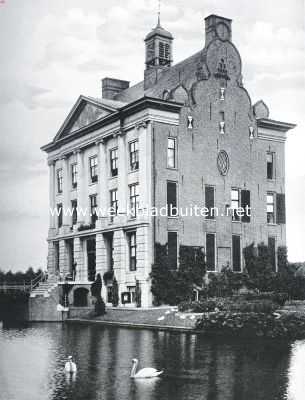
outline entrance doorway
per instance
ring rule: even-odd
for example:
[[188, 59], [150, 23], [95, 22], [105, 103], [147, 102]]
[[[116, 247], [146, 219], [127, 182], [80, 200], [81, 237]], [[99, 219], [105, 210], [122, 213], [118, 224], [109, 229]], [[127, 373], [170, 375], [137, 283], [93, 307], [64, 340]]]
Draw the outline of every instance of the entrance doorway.
[[95, 280], [96, 270], [96, 239], [94, 238], [90, 239], [87, 239], [87, 250], [88, 270], [88, 281], [93, 281]]

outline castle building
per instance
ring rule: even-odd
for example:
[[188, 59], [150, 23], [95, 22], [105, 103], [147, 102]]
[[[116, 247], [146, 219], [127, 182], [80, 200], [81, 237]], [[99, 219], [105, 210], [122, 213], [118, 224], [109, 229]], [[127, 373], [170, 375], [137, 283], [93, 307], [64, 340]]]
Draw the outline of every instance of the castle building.
[[[242, 80], [242, 65], [240, 55], [232, 40], [232, 20], [211, 14], [205, 20], [205, 46], [195, 54], [173, 66], [173, 36], [159, 24], [145, 37], [145, 63], [144, 80], [130, 87], [128, 81], [106, 77], [102, 81], [102, 97], [96, 98], [81, 95], [53, 140], [41, 148], [47, 153], [49, 170], [50, 223], [48, 237], [48, 274], [56, 281], [74, 275], [76, 288], [88, 288], [98, 273], [104, 278], [102, 295], [108, 304], [112, 302], [114, 277], [118, 281], [119, 303], [127, 301], [132, 307], [136, 300], [136, 284], [141, 288], [141, 306], [147, 307], [152, 305], [150, 274], [156, 243], [166, 244], [172, 269], [179, 268], [179, 245], [204, 247], [208, 271], [218, 271], [228, 264], [236, 273], [244, 269], [242, 249], [252, 243], [266, 242], [272, 252], [275, 270], [277, 248], [286, 244], [285, 193], [285, 147], [286, 133], [296, 125], [270, 119], [268, 107], [262, 100], [253, 105]], [[211, 211], [205, 215], [186, 215], [186, 210], [196, 206]], [[250, 212], [238, 212], [241, 208]]]

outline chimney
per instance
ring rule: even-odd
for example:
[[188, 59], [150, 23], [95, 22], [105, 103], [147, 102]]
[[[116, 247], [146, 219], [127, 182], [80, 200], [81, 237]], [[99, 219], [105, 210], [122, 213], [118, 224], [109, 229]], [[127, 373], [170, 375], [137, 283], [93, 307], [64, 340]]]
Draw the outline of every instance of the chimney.
[[232, 20], [230, 19], [219, 16], [212, 14], [205, 18], [205, 47], [209, 46], [209, 43], [215, 39], [219, 39], [223, 41], [231, 41], [232, 37], [232, 33], [231, 26]]
[[129, 88], [129, 81], [121, 80], [107, 77], [102, 79], [102, 97], [106, 99], [114, 99], [115, 96], [122, 91], [128, 88]]

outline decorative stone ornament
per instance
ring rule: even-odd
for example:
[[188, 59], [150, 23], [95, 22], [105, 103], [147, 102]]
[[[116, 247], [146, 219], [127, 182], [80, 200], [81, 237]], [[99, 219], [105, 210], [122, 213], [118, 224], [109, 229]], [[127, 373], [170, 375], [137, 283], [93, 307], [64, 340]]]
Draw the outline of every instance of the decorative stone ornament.
[[225, 100], [225, 96], [224, 98], [225, 94], [225, 89], [226, 88], [222, 87], [220, 89], [220, 99], [221, 101]]
[[254, 138], [254, 130], [253, 126], [250, 126], [249, 129], [249, 136], [250, 140], [253, 140]]
[[229, 158], [227, 153], [223, 150], [222, 150], [218, 153], [217, 160], [217, 166], [220, 174], [223, 176], [227, 175], [229, 168]]
[[187, 128], [189, 129], [193, 129], [193, 117], [191, 116], [187, 116]]
[[224, 121], [220, 121], [219, 125], [220, 127], [220, 134], [224, 134], [225, 132], [224, 128], [225, 130], [225, 122]]

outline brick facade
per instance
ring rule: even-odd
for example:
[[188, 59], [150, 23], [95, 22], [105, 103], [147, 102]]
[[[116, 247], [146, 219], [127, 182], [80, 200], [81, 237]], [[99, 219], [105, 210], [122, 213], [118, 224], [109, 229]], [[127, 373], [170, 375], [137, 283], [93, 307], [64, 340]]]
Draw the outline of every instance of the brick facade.
[[[50, 216], [48, 273], [66, 276], [71, 274], [72, 262], [76, 261], [76, 280], [78, 285], [89, 285], [90, 271], [103, 277], [106, 272], [112, 271], [118, 282], [120, 302], [122, 292], [130, 291], [132, 300], [136, 281], [140, 283], [143, 307], [152, 305], [149, 276], [154, 258], [154, 246], [156, 242], [167, 244], [168, 232], [177, 232], [178, 244], [206, 247], [206, 233], [215, 233], [215, 264], [218, 271], [225, 265], [232, 265], [232, 235], [240, 236], [241, 248], [251, 243], [268, 242], [269, 235], [275, 238], [276, 248], [286, 243], [285, 223], [267, 223], [266, 193], [285, 194], [285, 133], [295, 125], [269, 119], [269, 110], [262, 101], [252, 105], [248, 92], [243, 86], [241, 58], [232, 41], [231, 20], [211, 15], [207, 19], [206, 48], [172, 67], [172, 40], [170, 34], [158, 25], [149, 36], [149, 42], [159, 46], [165, 37], [169, 47], [162, 59], [147, 63], [144, 81], [132, 87], [111, 79], [116, 91], [104, 91], [102, 100], [81, 96], [52, 142], [42, 148], [48, 153], [50, 173], [50, 208], [61, 204], [67, 209], [75, 199], [79, 208], [90, 210], [90, 197], [96, 195], [98, 207], [106, 210], [110, 205], [112, 191], [117, 190], [119, 213], [115, 217], [99, 216], [94, 226], [88, 211], [85, 216], [78, 213], [77, 225], [72, 226], [72, 215], [64, 215], [61, 228], [57, 216]], [[152, 207], [167, 207], [167, 182], [176, 182], [178, 207], [205, 206], [206, 185], [214, 188], [215, 205], [221, 214], [212, 220], [202, 217], [156, 217], [141, 215], [131, 218], [126, 209], [130, 202], [130, 185], [138, 184], [138, 201], [140, 210]], [[232, 221], [232, 215], [222, 216], [231, 204], [231, 188], [246, 192], [251, 201], [251, 222]], [[176, 166], [168, 168], [168, 137], [176, 139]], [[137, 142], [139, 166], [133, 170], [131, 164], [130, 143]], [[267, 155], [274, 154], [273, 179], [267, 179]], [[97, 181], [91, 180], [90, 159], [97, 156]], [[111, 152], [117, 150], [117, 175], [111, 172]], [[106, 302], [111, 294], [111, 278], [107, 285], [103, 284], [102, 294]], [[77, 188], [71, 186], [72, 164], [77, 164]], [[57, 191], [57, 172], [61, 168], [63, 175], [62, 194]], [[130, 235], [133, 231], [136, 235], [136, 250], [131, 248]], [[131, 251], [136, 251], [136, 268], [131, 268]], [[59, 272], [55, 264], [58, 257]]]

